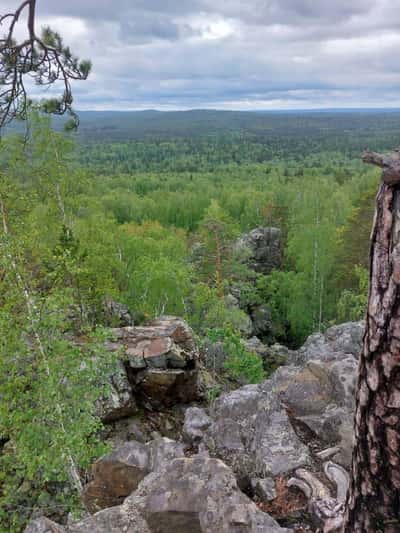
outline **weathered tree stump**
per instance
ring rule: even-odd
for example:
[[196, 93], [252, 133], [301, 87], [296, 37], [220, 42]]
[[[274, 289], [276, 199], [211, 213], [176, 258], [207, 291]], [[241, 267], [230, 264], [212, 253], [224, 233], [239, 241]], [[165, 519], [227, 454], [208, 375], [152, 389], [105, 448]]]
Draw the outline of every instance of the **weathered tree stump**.
[[382, 181], [377, 195], [375, 217], [371, 237], [370, 264], [370, 284], [363, 349], [360, 358], [355, 421], [355, 438], [351, 476], [344, 529], [344, 533], [400, 533], [400, 150], [388, 155], [383, 155], [372, 152], [364, 153], [363, 161], [382, 167]]

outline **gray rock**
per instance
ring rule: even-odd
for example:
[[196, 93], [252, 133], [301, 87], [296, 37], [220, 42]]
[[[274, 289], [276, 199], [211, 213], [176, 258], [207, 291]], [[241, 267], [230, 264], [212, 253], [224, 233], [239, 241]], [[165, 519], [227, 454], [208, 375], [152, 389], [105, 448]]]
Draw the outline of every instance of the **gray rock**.
[[151, 441], [147, 444], [150, 456], [150, 465], [151, 471], [161, 471], [165, 470], [172, 460], [180, 457], [184, 457], [184, 446], [182, 443], [163, 437], [162, 438]]
[[263, 344], [261, 340], [256, 336], [254, 336], [244, 341], [244, 345], [247, 351], [255, 353], [264, 359], [268, 356], [269, 352], [269, 348], [267, 345]]
[[189, 443], [193, 445], [197, 445], [204, 437], [204, 433], [208, 428], [212, 422], [211, 418], [206, 414], [205, 410], [197, 407], [189, 407], [185, 412], [185, 416], [183, 430], [183, 436], [185, 440]]
[[254, 503], [239, 490], [234, 476], [231, 470], [219, 460], [201, 456], [189, 459], [185, 458], [173, 460], [165, 471], [147, 476], [136, 491], [124, 503], [124, 509], [137, 509], [145, 519], [151, 532], [158, 533], [229, 533], [261, 533], [267, 531], [271, 533], [283, 533], [289, 531], [282, 528], [267, 514], [260, 511]]
[[349, 354], [358, 357], [362, 347], [362, 341], [364, 330], [364, 323], [362, 322], [350, 322], [328, 328], [325, 333], [317, 333], [309, 336], [302, 348], [298, 349], [296, 363], [301, 364], [309, 360], [315, 360], [330, 361], [339, 360]]
[[41, 517], [30, 521], [24, 531], [24, 533], [66, 533], [65, 528], [58, 524], [52, 521], [45, 517]]
[[272, 337], [273, 333], [273, 329], [272, 318], [270, 310], [267, 305], [261, 305], [252, 309], [251, 314], [252, 327], [252, 331], [253, 335], [262, 337], [264, 339]]
[[237, 243], [238, 252], [242, 250], [249, 267], [255, 271], [264, 274], [268, 274], [274, 269], [280, 268], [282, 261], [281, 238], [281, 233], [280, 229], [271, 227], [259, 227], [241, 236]]
[[251, 486], [256, 496], [263, 502], [268, 502], [274, 500], [277, 496], [274, 479], [270, 478], [251, 478]]
[[255, 456], [256, 466], [256, 472], [263, 476], [274, 477], [278, 475], [285, 474], [296, 468], [309, 464], [311, 462], [310, 453], [308, 449], [299, 439], [296, 434], [285, 410], [280, 407], [278, 402], [276, 401], [271, 403], [267, 402], [266, 408], [260, 410], [256, 417], [255, 426], [255, 433], [251, 448]]
[[263, 477], [285, 473], [309, 462], [309, 451], [299, 440], [280, 401], [280, 385], [283, 380], [281, 376], [287, 377], [281, 372], [273, 380], [269, 380], [260, 385], [249, 385], [238, 389], [230, 393], [221, 395], [215, 402], [210, 415], [213, 422], [205, 433], [204, 442], [211, 454], [215, 455], [231, 466], [238, 477], [240, 483], [244, 483], [251, 473], [256, 473]]
[[137, 513], [135, 509], [130, 509], [129, 513], [124, 506], [115, 506], [98, 512], [92, 516], [86, 518], [76, 523], [69, 527], [69, 533], [152, 533], [148, 527], [144, 519]]

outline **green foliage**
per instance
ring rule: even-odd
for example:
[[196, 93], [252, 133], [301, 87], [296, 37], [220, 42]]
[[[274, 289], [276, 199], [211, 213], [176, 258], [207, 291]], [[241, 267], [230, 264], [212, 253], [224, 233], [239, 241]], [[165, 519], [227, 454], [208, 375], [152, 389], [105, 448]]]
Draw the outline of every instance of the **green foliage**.
[[358, 280], [358, 290], [352, 289], [344, 289], [341, 294], [337, 306], [337, 311], [338, 319], [343, 322], [348, 321], [355, 321], [363, 319], [365, 315], [367, 306], [369, 277], [368, 271], [363, 267], [359, 265], [354, 266], [355, 275]]
[[243, 380], [248, 383], [253, 384], [261, 382], [265, 377], [262, 360], [260, 356], [252, 352], [246, 350], [239, 334], [230, 326], [225, 328], [215, 328], [208, 331], [208, 337], [213, 342], [221, 341], [223, 344], [223, 349], [228, 355], [227, 359], [224, 366], [229, 376], [237, 380]]

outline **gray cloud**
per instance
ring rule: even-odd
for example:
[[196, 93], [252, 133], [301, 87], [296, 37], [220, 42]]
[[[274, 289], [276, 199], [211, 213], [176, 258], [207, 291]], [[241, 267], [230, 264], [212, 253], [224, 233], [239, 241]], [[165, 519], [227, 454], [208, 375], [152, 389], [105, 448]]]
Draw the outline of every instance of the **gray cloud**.
[[[392, 0], [102, 0], [70, 0], [66, 2], [51, 0], [38, 0], [38, 24], [50, 24], [60, 31], [74, 52], [93, 61], [93, 72], [89, 80], [75, 85], [76, 107], [104, 109], [219, 107], [239, 109], [260, 108], [368, 106], [400, 106], [400, 64], [397, 58], [400, 45], [400, 11]], [[18, 5], [18, 0], [1, 0], [0, 13]]]

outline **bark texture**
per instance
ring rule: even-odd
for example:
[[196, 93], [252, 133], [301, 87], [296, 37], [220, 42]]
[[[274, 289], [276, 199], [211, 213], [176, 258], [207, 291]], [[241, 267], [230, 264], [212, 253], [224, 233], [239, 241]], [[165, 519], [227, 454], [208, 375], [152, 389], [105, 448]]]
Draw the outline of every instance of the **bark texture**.
[[363, 349], [360, 360], [355, 422], [355, 440], [344, 533], [391, 533], [400, 532], [400, 156], [399, 152], [386, 156], [369, 152], [364, 155], [364, 161], [383, 167], [382, 182], [377, 195], [375, 218], [371, 238], [370, 267], [370, 284]]

